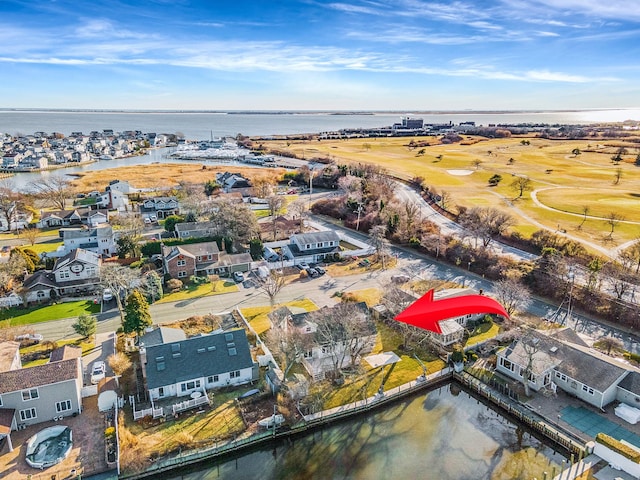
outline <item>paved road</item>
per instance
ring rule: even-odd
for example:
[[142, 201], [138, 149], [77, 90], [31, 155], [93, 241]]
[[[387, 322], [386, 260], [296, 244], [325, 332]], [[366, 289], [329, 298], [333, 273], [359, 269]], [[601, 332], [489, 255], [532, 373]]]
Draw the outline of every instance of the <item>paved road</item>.
[[[402, 273], [414, 278], [448, 280], [477, 290], [481, 289], [490, 294], [493, 290], [492, 282], [480, 276], [454, 266], [440, 263], [411, 249], [393, 246], [390, 251], [398, 258], [398, 267], [392, 270], [382, 271], [332, 278], [328, 274], [319, 278], [296, 281], [284, 288], [277, 297], [277, 302], [284, 302], [296, 299], [309, 298], [319, 306], [334, 304], [337, 298], [333, 296], [336, 291], [345, 292], [377, 287], [382, 288], [389, 283], [390, 275]], [[191, 316], [229, 311], [236, 307], [243, 307], [268, 305], [268, 297], [255, 287], [240, 287], [240, 291], [169, 303], [152, 304], [150, 308], [153, 323], [160, 324], [187, 318]], [[640, 352], [640, 340], [631, 332], [621, 330], [582, 315], [574, 313], [566, 323], [585, 336], [595, 339], [609, 334], [623, 341], [626, 349], [637, 353]], [[39, 324], [36, 330], [46, 338], [54, 340], [66, 338], [72, 338], [76, 336], [71, 326], [75, 319], [67, 319]], [[113, 309], [98, 315], [98, 333], [107, 333], [115, 331], [120, 325], [120, 315]], [[528, 313], [540, 317], [549, 317], [559, 310], [557, 306], [536, 297], [528, 308]], [[366, 235], [350, 232], [351, 235], [366, 240]], [[332, 226], [338, 230], [344, 227]], [[325, 223], [321, 218], [316, 222]]]

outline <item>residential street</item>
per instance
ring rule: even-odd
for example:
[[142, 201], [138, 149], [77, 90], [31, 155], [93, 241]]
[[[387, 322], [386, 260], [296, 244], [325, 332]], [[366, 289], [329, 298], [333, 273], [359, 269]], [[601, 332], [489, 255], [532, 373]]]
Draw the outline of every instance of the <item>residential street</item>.
[[[328, 274], [315, 279], [297, 280], [283, 289], [276, 298], [278, 303], [296, 299], [309, 298], [319, 306], [330, 305], [336, 302], [337, 298], [332, 296], [338, 291], [345, 292], [377, 287], [382, 288], [388, 284], [392, 275], [405, 274], [413, 278], [450, 280], [465, 286], [491, 294], [492, 290], [492, 282], [463, 269], [438, 262], [413, 250], [393, 246], [390, 252], [399, 259], [397, 267], [391, 270], [332, 278]], [[267, 296], [253, 286], [246, 288], [240, 285], [240, 291], [203, 297], [171, 303], [152, 304], [150, 310], [154, 324], [161, 324], [187, 318], [191, 316], [229, 311], [235, 308], [266, 305], [269, 303]], [[566, 324], [574, 328], [580, 333], [594, 339], [607, 335], [611, 335], [623, 341], [626, 349], [633, 352], [640, 352], [640, 340], [629, 333], [608, 326], [574, 312]], [[71, 326], [75, 319], [65, 319], [40, 324], [36, 328], [37, 332], [43, 334], [46, 339], [57, 340], [76, 336]], [[98, 314], [98, 333], [114, 332], [120, 325], [120, 318], [115, 308], [105, 313]], [[536, 298], [532, 302], [528, 309], [528, 313], [541, 317], [548, 317], [558, 310], [558, 306]], [[365, 241], [368, 236], [345, 229], [350, 235]], [[314, 222], [329, 225], [326, 220], [315, 218]], [[340, 230], [344, 228], [331, 223], [331, 228]]]

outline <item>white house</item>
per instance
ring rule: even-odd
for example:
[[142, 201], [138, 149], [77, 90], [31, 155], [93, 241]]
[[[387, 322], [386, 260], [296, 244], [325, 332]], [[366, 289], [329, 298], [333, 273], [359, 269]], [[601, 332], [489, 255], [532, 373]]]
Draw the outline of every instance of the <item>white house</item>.
[[79, 248], [103, 255], [111, 256], [117, 252], [117, 245], [112, 226], [106, 223], [91, 227], [85, 226], [60, 229], [60, 234], [63, 239], [63, 245], [60, 250], [64, 254], [68, 253], [75, 249]]
[[179, 213], [179, 203], [177, 198], [173, 196], [168, 197], [165, 196], [161, 197], [153, 197], [145, 199], [142, 203], [140, 208], [141, 214], [145, 217], [152, 215], [154, 215], [159, 219], [165, 218], [171, 215], [175, 215]]
[[[321, 380], [338, 365], [338, 368], [350, 367], [352, 360], [349, 351], [359, 352], [356, 361], [363, 355], [370, 353], [375, 346], [377, 337], [377, 330], [365, 302], [354, 304], [340, 304], [332, 308], [324, 307], [317, 311], [294, 314], [286, 307], [282, 307], [270, 313], [268, 317], [273, 328], [285, 329], [290, 328], [310, 336], [309, 347], [300, 360], [311, 377], [315, 380]], [[326, 336], [318, 332], [318, 318], [322, 316], [336, 316], [332, 309], [344, 309], [344, 315], [362, 315], [360, 334], [354, 337], [348, 335], [342, 323], [336, 322], [332, 337], [334, 341], [328, 340]]]
[[596, 407], [601, 409], [615, 400], [624, 401], [635, 404], [640, 402], [640, 373], [632, 366], [616, 362], [613, 358], [590, 349], [569, 328], [547, 334], [535, 331], [497, 353], [496, 371], [523, 383], [523, 378], [526, 374], [529, 387], [535, 392], [545, 388], [554, 389], [558, 388]]
[[258, 379], [258, 365], [253, 361], [245, 331], [242, 328], [221, 333], [197, 336], [185, 340], [140, 347], [141, 358], [145, 359], [143, 366], [150, 398], [156, 400], [171, 397], [188, 397], [195, 392], [206, 394], [208, 389], [245, 384]]
[[326, 257], [340, 252], [340, 239], [337, 233], [331, 230], [295, 234], [290, 237], [290, 243], [281, 247], [281, 249], [284, 259], [293, 260], [296, 265], [304, 262], [311, 263], [321, 262]]

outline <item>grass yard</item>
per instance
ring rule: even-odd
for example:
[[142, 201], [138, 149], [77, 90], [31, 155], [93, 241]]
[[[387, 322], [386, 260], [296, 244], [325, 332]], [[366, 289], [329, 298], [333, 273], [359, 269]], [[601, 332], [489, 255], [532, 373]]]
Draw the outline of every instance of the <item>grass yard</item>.
[[[270, 322], [267, 316], [273, 309], [269, 306], [260, 306], [258, 307], [250, 307], [241, 309], [242, 313], [254, 330], [260, 336], [270, 328]], [[319, 309], [310, 299], [303, 299], [301, 300], [296, 300], [279, 305], [277, 305], [274, 309], [280, 306], [286, 306], [296, 310], [313, 311]], [[294, 313], [298, 313], [295, 310]]]
[[[412, 356], [400, 351], [398, 347], [402, 345], [402, 338], [400, 334], [383, 323], [379, 321], [376, 325], [378, 330], [378, 342], [371, 354], [375, 354], [387, 351], [393, 351], [402, 359], [394, 365], [381, 368], [372, 368], [363, 360], [361, 365], [364, 370], [364, 374], [347, 377], [344, 385], [339, 387], [327, 385], [326, 392], [323, 398], [324, 402], [323, 408], [327, 409], [354, 402], [375, 395], [385, 377], [384, 390], [390, 390], [400, 385], [414, 381], [423, 371], [419, 362]], [[421, 358], [429, 374], [443, 369], [445, 365], [443, 361], [433, 355], [426, 358]]]
[[165, 294], [162, 299], [154, 303], [166, 303], [179, 301], [211, 295], [221, 294], [238, 291], [237, 285], [231, 280], [219, 280], [215, 282], [216, 290], [214, 291], [211, 283], [196, 285], [191, 284], [187, 286], [187, 288], [174, 293]]
[[37, 243], [33, 245], [25, 244], [20, 248], [25, 248], [33, 250], [35, 253], [40, 254], [47, 252], [51, 252], [55, 251], [58, 247], [63, 245], [63, 241], [45, 241], [47, 242]]
[[46, 306], [37, 306], [24, 309], [22, 308], [14, 307], [0, 311], [0, 320], [9, 320], [9, 326], [17, 326], [34, 324], [66, 318], [70, 318], [77, 317], [82, 314], [95, 314], [100, 312], [101, 308], [100, 304], [95, 304], [91, 301], [75, 301], [73, 302], [67, 302]]
[[492, 338], [496, 337], [500, 332], [500, 326], [493, 322], [487, 322], [483, 323], [477, 327], [467, 341], [465, 346], [471, 346]]
[[[426, 179], [426, 183], [437, 191], [447, 191], [452, 199], [452, 205], [481, 206], [494, 206], [510, 212], [516, 219], [515, 230], [525, 234], [536, 229], [527, 216], [551, 229], [560, 228], [591, 242], [606, 243], [608, 248], [637, 237], [637, 223], [631, 228], [617, 227], [612, 241], [603, 239], [610, 229], [605, 221], [593, 222], [590, 229], [577, 229], [580, 218], [536, 206], [531, 199], [531, 191], [516, 200], [517, 194], [510, 186], [514, 175], [529, 177], [533, 189], [541, 189], [539, 200], [545, 205], [562, 211], [580, 213], [586, 204], [594, 216], [605, 216], [613, 211], [629, 220], [636, 220], [640, 199], [640, 169], [634, 165], [634, 158], [640, 151], [637, 143], [625, 143], [628, 153], [617, 166], [610, 160], [620, 145], [619, 141], [599, 138], [586, 140], [550, 140], [528, 136], [529, 145], [523, 145], [520, 137], [489, 139], [478, 137], [468, 137], [460, 144], [441, 144], [426, 146], [424, 155], [416, 154], [422, 147], [411, 149], [407, 147], [411, 140], [435, 142], [436, 138], [408, 137], [341, 140], [303, 141], [280, 140], [263, 142], [267, 146], [282, 150], [288, 150], [300, 156], [311, 148], [320, 156], [330, 155], [338, 164], [359, 162], [377, 164], [405, 178], [419, 176]], [[488, 187], [488, 178], [497, 173], [503, 178], [497, 187]], [[615, 178], [619, 168], [621, 177], [616, 185]], [[579, 156], [571, 153], [576, 147], [580, 150]]]
[[189, 449], [211, 445], [218, 441], [230, 438], [241, 434], [246, 428], [240, 413], [233, 400], [221, 402], [214, 397], [212, 408], [200, 414], [193, 412], [187, 413], [176, 420], [172, 420], [145, 428], [141, 423], [127, 422], [125, 428], [121, 428], [122, 455], [121, 459], [124, 467], [127, 471], [133, 466], [140, 465], [140, 459], [157, 458], [182, 449]]
[[383, 293], [380, 289], [376, 288], [369, 288], [367, 289], [357, 290], [344, 293], [340, 299], [344, 302], [360, 302], [364, 301], [367, 305], [370, 308], [380, 303]]
[[[49, 359], [49, 355], [47, 353], [50, 349], [51, 345], [47, 342], [43, 342], [43, 343], [31, 345], [20, 349], [20, 355], [23, 356], [41, 353], [43, 354], [43, 358], [37, 359], [27, 362], [23, 362], [22, 366], [25, 368], [31, 367], [48, 363]], [[82, 341], [85, 339], [71, 339], [56, 341], [54, 345], [58, 348], [67, 345], [73, 345], [81, 347], [83, 356], [87, 354], [95, 348], [95, 338], [93, 337], [88, 341]]]

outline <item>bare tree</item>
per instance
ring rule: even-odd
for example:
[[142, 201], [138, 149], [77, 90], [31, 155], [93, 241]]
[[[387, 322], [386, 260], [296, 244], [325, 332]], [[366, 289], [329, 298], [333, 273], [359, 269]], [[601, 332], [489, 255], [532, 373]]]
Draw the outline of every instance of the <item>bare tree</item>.
[[116, 264], [103, 264], [100, 269], [100, 282], [103, 287], [111, 290], [116, 301], [119, 311], [122, 323], [124, 324], [124, 311], [122, 302], [122, 298], [127, 296], [134, 285], [140, 282], [140, 270], [134, 269]]
[[518, 197], [519, 198], [523, 196], [524, 192], [530, 190], [532, 187], [532, 182], [528, 177], [524, 176], [517, 176], [510, 185], [513, 190], [514, 190], [519, 194]]
[[624, 345], [622, 341], [616, 338], [609, 336], [603, 336], [596, 341], [594, 346], [596, 346], [601, 349], [605, 350], [607, 355], [610, 355], [612, 350], [619, 350], [617, 351], [623, 350]]
[[370, 229], [369, 234], [372, 246], [374, 247], [378, 260], [381, 261], [383, 270], [385, 269], [385, 261], [389, 254], [388, 242], [386, 238], [386, 225], [376, 225]]
[[514, 223], [513, 217], [507, 213], [492, 207], [473, 207], [459, 217], [459, 223], [473, 236], [477, 239], [481, 239], [483, 246], [487, 247], [496, 236], [501, 235]]
[[13, 179], [8, 178], [0, 180], [0, 215], [5, 221], [7, 225], [7, 229], [11, 231], [11, 225], [15, 224], [17, 229], [17, 216], [19, 212], [24, 206], [26, 202], [26, 196], [18, 190]]
[[36, 242], [37, 238], [41, 231], [38, 229], [39, 228], [26, 226], [22, 231], [21, 234], [30, 244], [32, 247]]
[[371, 335], [375, 334], [375, 328], [368, 315], [359, 304], [349, 303], [341, 303], [331, 308], [323, 308], [309, 314], [309, 319], [318, 326], [315, 335], [317, 341], [321, 344], [324, 351], [330, 356], [334, 374], [339, 375], [348, 357], [351, 365], [356, 364], [359, 355], [371, 346], [368, 342]]
[[271, 307], [275, 306], [275, 301], [277, 296], [282, 289], [286, 283], [286, 278], [281, 274], [274, 271], [271, 271], [269, 275], [259, 286], [260, 291], [268, 297]]
[[268, 198], [273, 195], [275, 184], [274, 178], [264, 176], [263, 177], [255, 178], [252, 182], [252, 191], [255, 196], [259, 198]]
[[284, 200], [282, 196], [276, 195], [272, 195], [267, 198], [269, 211], [271, 218], [273, 231], [274, 241], [277, 237], [277, 218], [278, 214], [284, 205]]
[[613, 185], [617, 185], [619, 184], [622, 177], [622, 169], [620, 168], [616, 168], [614, 175]]
[[[284, 378], [286, 378], [291, 368], [302, 359], [305, 353], [312, 349], [313, 343], [313, 334], [307, 334], [292, 326], [286, 324], [281, 326], [274, 326], [267, 332], [265, 342], [280, 361], [280, 366], [284, 373]], [[285, 318], [284, 322], [289, 322]]]
[[534, 334], [533, 330], [529, 329], [520, 339], [520, 342], [525, 355], [526, 365], [522, 376], [522, 380], [526, 396], [528, 397], [531, 395], [529, 382], [534, 375], [533, 368], [536, 355], [541, 347], [539, 338]]
[[590, 208], [588, 205], [583, 205], [582, 208], [583, 217], [582, 221], [578, 227], [580, 230], [586, 221]]
[[122, 376], [124, 372], [131, 368], [132, 363], [128, 356], [121, 352], [116, 352], [108, 357], [107, 361], [110, 367], [113, 371], [116, 376]]
[[40, 198], [52, 206], [61, 210], [65, 209], [67, 199], [73, 196], [73, 191], [70, 180], [60, 175], [54, 175], [46, 177], [42, 177], [38, 180], [30, 183], [30, 189]]
[[523, 284], [515, 279], [503, 279], [494, 283], [494, 290], [496, 298], [503, 306], [510, 316], [518, 312], [524, 311], [531, 302], [531, 291]]
[[287, 210], [289, 214], [293, 217], [293, 219], [299, 221], [299, 230], [303, 232], [304, 217], [307, 212], [307, 203], [302, 200], [295, 200], [287, 206]]
[[615, 227], [625, 218], [623, 216], [614, 211], [611, 211], [606, 217], [606, 222], [608, 223], [611, 228], [610, 235], [609, 233], [609, 238], [612, 238], [614, 231]]
[[[381, 303], [385, 308], [385, 317], [391, 320], [403, 311], [417, 299], [414, 296], [407, 293], [395, 284], [381, 286], [384, 293], [381, 299]], [[410, 344], [414, 341], [416, 337], [424, 337], [424, 331], [417, 328], [404, 322], [392, 321], [392, 325], [401, 333], [403, 340], [403, 348], [406, 350]]]
[[635, 263], [635, 272], [636, 274], [640, 273], [640, 239], [636, 239], [635, 242], [621, 252], [620, 255], [629, 259], [628, 261]]

